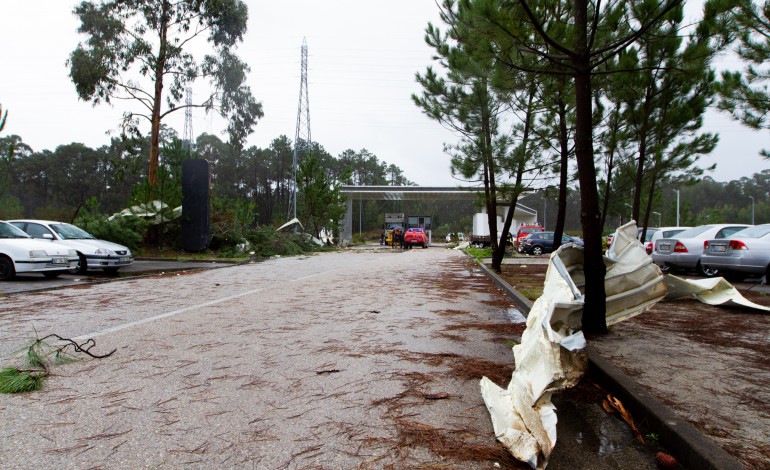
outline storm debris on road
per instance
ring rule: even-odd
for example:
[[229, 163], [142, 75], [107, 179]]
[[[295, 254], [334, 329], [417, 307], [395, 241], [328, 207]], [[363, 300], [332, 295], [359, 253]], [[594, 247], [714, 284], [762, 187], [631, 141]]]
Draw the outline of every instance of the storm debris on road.
[[[581, 289], [584, 285], [582, 248], [567, 245], [561, 247], [551, 255], [542, 296], [537, 299], [529, 313], [521, 344], [513, 347], [516, 368], [507, 389], [503, 389], [485, 376], [480, 383], [481, 393], [490, 414], [496, 437], [516, 458], [538, 469], [544, 468], [556, 443], [556, 411], [551, 399], [553, 393], [577, 385], [587, 368], [586, 341], [581, 330], [584, 299]], [[664, 297], [666, 290], [660, 270], [653, 264], [636, 238], [637, 226], [633, 221], [617, 229], [609, 258], [604, 258], [608, 266], [605, 281], [607, 296], [607, 324], [615, 323], [637, 315]]]
[[[20, 367], [11, 367], [0, 369], [0, 393], [20, 393], [38, 390], [43, 386], [46, 378], [50, 375], [50, 371], [53, 366], [77, 361], [76, 353], [82, 353], [93, 358], [101, 359], [111, 356], [117, 349], [103, 355], [95, 354], [89, 351], [95, 346], [95, 341], [90, 339], [80, 344], [71, 339], [62, 337], [56, 334], [50, 334], [42, 338], [35, 339], [25, 352], [23, 358], [24, 365]], [[58, 340], [59, 345], [52, 344], [47, 340]]]
[[731, 284], [722, 277], [709, 278], [694, 280], [690, 280], [671, 275], [666, 275], [664, 279], [668, 290], [667, 299], [675, 299], [685, 297], [691, 297], [709, 305], [732, 306], [736, 306], [747, 307], [768, 312], [770, 307], [757, 304], [748, 300]]

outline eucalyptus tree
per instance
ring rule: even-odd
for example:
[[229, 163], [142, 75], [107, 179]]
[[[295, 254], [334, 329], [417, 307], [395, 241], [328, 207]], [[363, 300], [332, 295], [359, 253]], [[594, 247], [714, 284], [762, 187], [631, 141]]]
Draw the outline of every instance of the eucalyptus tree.
[[[770, 129], [770, 92], [768, 88], [770, 81], [770, 32], [770, 1], [742, 0], [733, 0], [735, 4], [732, 9], [731, 20], [728, 24], [730, 33], [737, 39], [738, 45], [736, 52], [746, 65], [743, 71], [724, 71], [717, 88], [720, 96], [719, 109], [730, 113], [734, 119], [753, 129]], [[766, 149], [760, 153], [766, 158], [770, 158], [770, 152]]]
[[[125, 133], [138, 134], [139, 121], [143, 119], [150, 123], [149, 173], [149, 188], [154, 189], [156, 185], [160, 144], [161, 121], [173, 113], [189, 107], [197, 107], [216, 112], [229, 119], [228, 130], [231, 143], [239, 146], [251, 132], [258, 119], [263, 115], [261, 104], [256, 101], [245, 81], [249, 68], [233, 51], [246, 32], [248, 13], [246, 4], [241, 0], [203, 0], [183, 1], [161, 0], [102, 0], [81, 2], [74, 10], [80, 21], [79, 32], [87, 37], [85, 43], [80, 43], [68, 58], [69, 74], [80, 99], [98, 104], [126, 101], [135, 104], [135, 110], [124, 111], [123, 128]], [[210, 80], [212, 92], [188, 106], [185, 101], [185, 88], [199, 79]], [[195, 57], [194, 49], [204, 38], [213, 50], [203, 57]]]

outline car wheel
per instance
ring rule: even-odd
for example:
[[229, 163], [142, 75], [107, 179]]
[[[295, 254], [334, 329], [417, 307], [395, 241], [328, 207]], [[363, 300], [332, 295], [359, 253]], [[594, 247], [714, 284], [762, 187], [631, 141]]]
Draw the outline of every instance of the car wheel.
[[706, 277], [714, 277], [720, 273], [717, 269], [709, 268], [705, 267], [699, 262], [696, 267], [696, 271], [697, 271], [699, 275]]
[[534, 246], [532, 249], [532, 254], [538, 256], [542, 254], [543, 254], [543, 248], [540, 246]]
[[73, 273], [74, 274], [82, 274], [80, 275], [86, 274], [88, 268], [87, 267], [87, 261], [84, 255], [83, 255], [79, 253], [78, 254], [79, 259], [77, 264], [74, 268], [69, 271]]
[[62, 275], [62, 271], [45, 271], [47, 272], [43, 272], [43, 274], [46, 278], [53, 279], [57, 278], [61, 273]]
[[0, 281], [5, 281], [13, 279], [15, 276], [15, 270], [13, 262], [8, 257], [4, 256], [0, 256]]

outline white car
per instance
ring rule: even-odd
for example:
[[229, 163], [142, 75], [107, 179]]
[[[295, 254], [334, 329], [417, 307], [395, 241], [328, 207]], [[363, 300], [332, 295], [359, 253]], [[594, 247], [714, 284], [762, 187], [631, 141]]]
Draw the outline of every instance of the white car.
[[750, 226], [746, 224], [710, 224], [698, 226], [685, 230], [670, 238], [660, 238], [655, 244], [652, 255], [653, 262], [661, 267], [664, 272], [670, 269], [681, 271], [694, 270], [702, 276], [711, 277], [718, 274], [717, 270], [704, 267], [699, 261], [704, 250], [704, 241], [712, 239], [720, 239], [725, 238]]
[[12, 280], [17, 273], [40, 273], [49, 278], [53, 278], [75, 267], [78, 261], [77, 252], [73, 249], [60, 245], [54, 245], [50, 243], [33, 239], [24, 232], [11, 224], [0, 221], [0, 281]]
[[134, 258], [131, 252], [127, 247], [105, 240], [97, 239], [87, 232], [73, 225], [59, 222], [42, 220], [13, 220], [7, 221], [36, 239], [47, 240], [52, 244], [65, 246], [76, 250], [79, 260], [73, 270], [80, 274], [85, 274], [88, 269], [101, 269], [107, 272], [115, 272], [121, 267], [133, 264]]
[[663, 238], [672, 238], [676, 235], [687, 229], [692, 227], [681, 227], [663, 227], [655, 229], [651, 236], [648, 233], [648, 241], [643, 243], [645, 247], [647, 254], [652, 254], [655, 243], [659, 240]]

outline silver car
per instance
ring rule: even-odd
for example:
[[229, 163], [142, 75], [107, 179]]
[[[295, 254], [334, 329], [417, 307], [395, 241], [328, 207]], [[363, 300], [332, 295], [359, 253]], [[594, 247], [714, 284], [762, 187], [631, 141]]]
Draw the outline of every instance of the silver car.
[[135, 258], [127, 247], [105, 240], [97, 239], [87, 232], [73, 225], [60, 222], [41, 220], [12, 220], [8, 222], [24, 231], [33, 238], [47, 240], [52, 243], [62, 245], [76, 250], [79, 260], [76, 266], [73, 270], [79, 274], [85, 274], [88, 269], [101, 269], [107, 272], [115, 272], [121, 267], [133, 264]]
[[763, 224], [748, 228], [732, 235], [725, 239], [717, 239], [707, 240], [700, 262], [707, 269], [715, 269], [733, 278], [739, 279], [750, 275], [763, 276], [770, 280], [770, 224]]
[[725, 238], [750, 226], [746, 224], [710, 224], [698, 226], [682, 231], [674, 237], [659, 239], [655, 244], [652, 255], [653, 262], [661, 267], [662, 271], [666, 272], [670, 270], [683, 271], [695, 270], [700, 275], [710, 277], [717, 275], [717, 270], [704, 268], [700, 261], [703, 250], [704, 240]]

